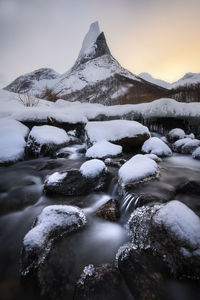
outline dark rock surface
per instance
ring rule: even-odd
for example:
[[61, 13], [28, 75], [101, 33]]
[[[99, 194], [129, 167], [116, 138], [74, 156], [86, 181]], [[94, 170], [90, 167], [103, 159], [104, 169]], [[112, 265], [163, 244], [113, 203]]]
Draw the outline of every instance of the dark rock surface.
[[79, 170], [75, 169], [70, 169], [72, 170], [66, 170], [67, 174], [65, 178], [63, 180], [56, 183], [48, 183], [48, 179], [45, 183], [44, 186], [44, 192], [47, 194], [60, 194], [68, 196], [75, 196], [84, 195], [91, 192], [105, 190], [108, 185], [109, 181], [109, 174], [107, 171], [103, 171], [101, 174], [96, 177], [93, 178], [89, 177], [84, 177]]
[[103, 300], [101, 299], [110, 300], [119, 300], [124, 299], [129, 300], [133, 299], [117, 268], [114, 267], [110, 264], [105, 264], [95, 267], [92, 265], [85, 267], [81, 276], [79, 280], [76, 285], [74, 300]]
[[119, 204], [117, 200], [115, 199], [111, 199], [103, 205], [96, 211], [95, 216], [102, 218], [108, 221], [116, 222], [119, 219], [120, 215]]

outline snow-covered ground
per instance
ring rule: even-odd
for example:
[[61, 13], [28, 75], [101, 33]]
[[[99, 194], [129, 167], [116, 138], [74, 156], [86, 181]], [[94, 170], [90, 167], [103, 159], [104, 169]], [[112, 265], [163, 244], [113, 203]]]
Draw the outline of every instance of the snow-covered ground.
[[61, 122], [77, 123], [78, 122], [86, 123], [90, 120], [93, 119], [99, 115], [103, 115], [107, 117], [128, 118], [128, 114], [133, 119], [139, 115], [143, 116], [144, 118], [157, 117], [200, 117], [200, 103], [195, 102], [193, 103], [181, 103], [169, 98], [164, 98], [147, 103], [124, 105], [105, 106], [100, 104], [95, 104], [75, 102], [71, 102], [63, 100], [57, 100], [55, 103], [40, 99], [38, 105], [34, 107], [26, 107], [20, 102], [17, 94], [2, 90], [0, 90], [0, 118], [9, 116], [10, 118], [21, 121], [44, 121], [48, 118], [53, 118]]

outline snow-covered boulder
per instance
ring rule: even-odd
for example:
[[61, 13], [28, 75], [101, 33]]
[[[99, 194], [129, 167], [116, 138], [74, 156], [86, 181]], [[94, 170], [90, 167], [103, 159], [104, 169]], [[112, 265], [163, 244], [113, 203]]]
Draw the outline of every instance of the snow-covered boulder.
[[98, 159], [93, 159], [88, 161], [87, 161], [81, 165], [80, 170], [80, 171], [83, 176], [83, 177], [90, 178], [94, 178], [98, 176], [100, 176], [103, 171], [107, 171], [107, 169], [103, 161], [102, 161]]
[[50, 155], [58, 149], [66, 145], [70, 142], [70, 138], [64, 129], [48, 125], [45, 125], [41, 126], [34, 126], [30, 132], [28, 138], [26, 149], [27, 154], [30, 156], [36, 156], [36, 157], [41, 154], [46, 155]]
[[156, 137], [152, 137], [145, 141], [142, 147], [142, 151], [145, 153], [156, 154], [158, 156], [170, 156], [172, 155], [172, 151], [171, 150], [162, 140]]
[[200, 159], [200, 147], [199, 147], [197, 148], [196, 148], [195, 152], [194, 150], [192, 154], [193, 158], [198, 159]]
[[173, 143], [180, 139], [186, 138], [185, 137], [185, 131], [183, 129], [177, 128], [172, 129], [169, 133], [168, 132], [167, 138], [170, 143]]
[[184, 138], [179, 140], [178, 140], [174, 143], [172, 144], [172, 148], [174, 152], [182, 153], [181, 152], [181, 150], [183, 146], [187, 143], [191, 141], [191, 138]]
[[87, 139], [89, 144], [93, 144], [105, 140], [121, 146], [123, 147], [123, 150], [132, 150], [141, 146], [144, 142], [146, 140], [150, 137], [150, 133], [148, 128], [139, 123], [135, 121], [121, 120], [114, 120], [111, 121], [88, 122], [85, 128], [86, 134]]
[[200, 146], [200, 140], [196, 139], [191, 139], [191, 140], [184, 144], [181, 149], [181, 152], [185, 154], [192, 154], [196, 148]]
[[24, 150], [26, 145], [25, 138], [28, 134], [29, 130], [26, 126], [19, 122], [15, 120], [5, 118], [0, 120], [0, 164], [3, 164], [12, 163], [18, 160], [23, 159], [24, 155]]
[[136, 184], [150, 179], [155, 178], [158, 176], [158, 167], [157, 163], [153, 160], [149, 158], [144, 155], [139, 154], [134, 156], [129, 160], [120, 168], [118, 173], [120, 185], [125, 186], [131, 184]]
[[93, 159], [82, 164], [80, 170], [74, 169], [67, 170], [63, 172], [56, 172], [47, 177], [44, 184], [44, 192], [47, 194], [60, 194], [68, 196], [73, 196], [84, 195], [91, 192], [104, 190], [107, 186], [109, 181], [109, 173], [105, 165], [101, 160]]
[[149, 249], [150, 253], [159, 257], [161, 261], [163, 261], [172, 274], [179, 277], [188, 277], [199, 278], [200, 270], [200, 218], [189, 208], [184, 204], [176, 200], [174, 200], [164, 204], [154, 204], [137, 208], [132, 214], [128, 222], [129, 231], [130, 233], [132, 242], [137, 249]]
[[[76, 232], [83, 228], [87, 224], [86, 216], [80, 208], [66, 205], [52, 205], [44, 208], [40, 214], [36, 219], [31, 230], [24, 236], [21, 261], [21, 274], [24, 284], [29, 284], [34, 281], [34, 283], [37, 287], [36, 293], [47, 296], [48, 299], [55, 299], [56, 294], [60, 296], [60, 289], [63, 293], [64, 288], [61, 282], [64, 278], [68, 283], [68, 289], [70, 284], [69, 279], [71, 272], [67, 273], [66, 269], [61, 271], [61, 267], [59, 267], [59, 274], [55, 273], [58, 263], [60, 257], [56, 256], [53, 261], [49, 258], [54, 255], [54, 251], [58, 256], [57, 248], [59, 240], [64, 236], [66, 238], [70, 238], [73, 236], [72, 232]], [[70, 259], [73, 257], [73, 252], [69, 244], [67, 248], [67, 252]]]
[[41, 263], [45, 260], [47, 255], [51, 250], [54, 241], [60, 236], [60, 237], [64, 234], [76, 231], [86, 225], [86, 218], [82, 210], [77, 207], [70, 206], [66, 205], [52, 205], [44, 208], [40, 215], [38, 216], [33, 225], [33, 227], [25, 236], [23, 241], [22, 262], [22, 276], [27, 276], [29, 272], [33, 271], [33, 269], [37, 269]]
[[101, 141], [96, 143], [91, 147], [87, 150], [86, 155], [86, 157], [91, 158], [99, 158], [114, 157], [120, 155], [122, 152], [122, 146], [113, 144], [105, 140], [103, 140]]

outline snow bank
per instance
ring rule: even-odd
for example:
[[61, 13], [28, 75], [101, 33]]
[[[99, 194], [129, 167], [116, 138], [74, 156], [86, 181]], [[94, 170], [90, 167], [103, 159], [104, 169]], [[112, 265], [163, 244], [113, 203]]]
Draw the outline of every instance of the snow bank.
[[26, 143], [24, 138], [28, 135], [29, 130], [26, 126], [15, 120], [9, 119], [0, 119], [0, 142], [1, 140], [0, 147], [0, 163], [11, 162], [23, 158], [24, 154], [24, 150]]
[[87, 150], [86, 155], [86, 157], [91, 158], [102, 158], [108, 156], [116, 156], [122, 153], [122, 146], [113, 144], [107, 141], [103, 140], [101, 141], [96, 143], [91, 147]]
[[60, 128], [48, 125], [45, 125], [41, 126], [34, 126], [31, 131], [29, 135], [30, 138], [30, 136], [33, 138], [41, 145], [46, 144], [50, 144], [52, 143], [57, 145], [66, 143], [70, 141], [70, 137], [68, 135], [65, 131], [65, 130]]
[[112, 120], [114, 121], [93, 122], [88, 122], [86, 126], [85, 127], [86, 132], [88, 137], [92, 143], [98, 142], [103, 140], [110, 141], [117, 141], [126, 137], [133, 138], [131, 137], [136, 137], [140, 135], [146, 134], [150, 136], [150, 134], [148, 128], [139, 123], [135, 121], [121, 120]]
[[70, 206], [66, 205], [51, 205], [53, 206], [48, 206], [44, 208], [42, 212], [37, 219], [35, 227], [28, 232], [24, 238], [24, 245], [27, 250], [31, 250], [37, 248], [41, 248], [44, 244], [49, 235], [52, 231], [56, 231], [62, 229], [62, 228], [68, 230], [69, 232], [74, 230], [74, 225], [78, 228], [86, 224], [86, 218], [82, 210], [77, 207]]
[[107, 170], [107, 169], [104, 163], [100, 160], [96, 159], [92, 159], [92, 160], [87, 161], [81, 165], [80, 170], [83, 176], [87, 177], [94, 178], [98, 176], [105, 170]]
[[184, 204], [176, 200], [174, 200], [169, 202], [160, 209], [157, 212], [152, 219], [157, 223], [163, 225], [166, 229], [166, 230], [170, 232], [174, 235], [180, 240], [187, 243], [195, 248], [200, 248], [200, 218], [189, 208]]
[[144, 155], [139, 154], [134, 156], [129, 160], [119, 169], [119, 174], [118, 172], [120, 182], [123, 184], [136, 183], [142, 180], [144, 180], [152, 176], [156, 176], [158, 173], [158, 167], [157, 163], [153, 160], [149, 158]]
[[171, 156], [172, 154], [172, 152], [170, 148], [160, 139], [156, 137], [152, 137], [145, 141], [142, 147], [142, 151], [145, 153], [148, 153], [155, 154], [159, 156]]

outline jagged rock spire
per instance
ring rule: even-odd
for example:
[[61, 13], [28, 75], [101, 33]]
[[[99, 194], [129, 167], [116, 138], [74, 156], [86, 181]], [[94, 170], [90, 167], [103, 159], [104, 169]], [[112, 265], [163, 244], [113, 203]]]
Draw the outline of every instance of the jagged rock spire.
[[90, 28], [83, 41], [81, 51], [80, 49], [79, 55], [74, 65], [73, 70], [78, 65], [87, 62], [87, 61], [101, 56], [105, 54], [111, 54], [106, 41], [104, 33], [100, 31], [98, 22], [95, 22], [90, 25]]

